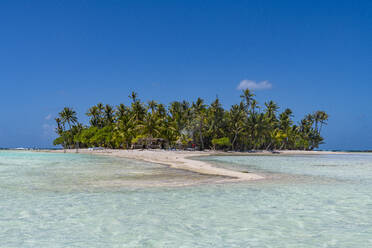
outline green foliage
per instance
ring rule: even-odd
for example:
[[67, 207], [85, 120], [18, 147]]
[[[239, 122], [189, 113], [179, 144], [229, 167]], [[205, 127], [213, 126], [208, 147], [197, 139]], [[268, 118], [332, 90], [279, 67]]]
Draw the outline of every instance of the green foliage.
[[63, 145], [64, 141], [64, 138], [61, 136], [57, 138], [53, 141], [53, 145], [57, 146], [58, 145]]
[[317, 148], [324, 140], [321, 134], [321, 130], [327, 123], [329, 116], [323, 111], [317, 111], [304, 117], [299, 123], [295, 124], [293, 120], [293, 112], [288, 108], [279, 113], [279, 106], [273, 101], [267, 101], [261, 109], [253, 93], [248, 89], [243, 91], [240, 102], [227, 110], [223, 108], [218, 97], [210, 105], [206, 104], [203, 99], [199, 98], [194, 102], [190, 103], [186, 101], [172, 102], [168, 108], [164, 105], [155, 101], [150, 101], [146, 104], [139, 99], [137, 93], [133, 92], [129, 95], [132, 103], [128, 106], [121, 104], [116, 107], [99, 103], [88, 110], [86, 114], [89, 118], [89, 126], [84, 126], [78, 122], [77, 115], [73, 109], [66, 107], [61, 111], [56, 119], [57, 126], [56, 131], [59, 136], [52, 144], [61, 145], [66, 148], [81, 147], [91, 147], [98, 146], [112, 148], [129, 148], [140, 139], [153, 138], [163, 138], [170, 147], [188, 147], [195, 146], [202, 150], [206, 148], [240, 150], [263, 149], [269, 150], [280, 149], [296, 149], [309, 150]]
[[112, 141], [113, 135], [113, 129], [111, 125], [109, 125], [97, 130], [94, 135], [95, 136], [91, 137], [90, 141], [96, 146], [104, 147], [113, 148], [114, 145], [113, 144], [114, 142]]
[[79, 142], [86, 144], [89, 146], [94, 146], [93, 139], [98, 130], [98, 128], [94, 126], [91, 126], [91, 127], [83, 129], [79, 136], [78, 137]]
[[189, 135], [182, 134], [181, 135], [179, 139], [180, 143], [184, 146], [187, 146], [191, 141], [192, 143], [192, 139], [189, 137], [187, 136]]
[[142, 139], [146, 138], [146, 135], [140, 135], [136, 136], [136, 137], [132, 139], [132, 143], [138, 143], [140, 139]]
[[212, 139], [212, 143], [214, 147], [224, 148], [232, 146], [231, 145], [231, 143], [229, 138], [227, 137], [224, 137], [220, 138]]

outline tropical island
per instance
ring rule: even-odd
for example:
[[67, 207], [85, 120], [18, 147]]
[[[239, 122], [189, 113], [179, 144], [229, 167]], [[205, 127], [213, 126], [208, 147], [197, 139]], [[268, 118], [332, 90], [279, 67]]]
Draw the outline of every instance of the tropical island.
[[323, 143], [323, 138], [321, 134], [322, 127], [328, 123], [328, 113], [319, 110], [305, 116], [299, 123], [295, 124], [292, 118], [294, 113], [288, 108], [278, 114], [279, 105], [272, 101], [265, 102], [264, 106], [259, 106], [252, 91], [245, 89], [242, 93], [240, 102], [231, 106], [228, 110], [223, 108], [218, 97], [208, 106], [200, 97], [194, 102], [190, 103], [186, 101], [174, 101], [168, 107], [153, 100], [146, 104], [139, 99], [136, 92], [132, 92], [129, 97], [132, 101], [130, 106], [121, 104], [116, 107], [99, 103], [88, 110], [86, 114], [90, 118], [89, 125], [84, 125], [78, 121], [77, 114], [72, 108], [66, 107], [61, 111], [56, 119], [57, 127], [56, 131], [59, 137], [54, 140], [54, 145], [60, 145], [66, 149], [97, 147], [116, 149], [157, 148], [204, 150], [204, 149], [240, 151], [259, 150], [313, 150]]

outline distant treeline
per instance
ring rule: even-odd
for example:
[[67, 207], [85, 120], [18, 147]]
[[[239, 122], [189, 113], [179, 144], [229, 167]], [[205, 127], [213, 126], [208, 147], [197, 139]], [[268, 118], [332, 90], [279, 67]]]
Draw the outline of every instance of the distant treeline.
[[54, 145], [61, 145], [65, 148], [86, 147], [100, 147], [128, 149], [142, 142], [154, 140], [160, 140], [167, 145], [161, 147], [179, 148], [214, 149], [234, 150], [238, 151], [253, 150], [295, 149], [306, 150], [312, 150], [324, 142], [321, 133], [322, 127], [327, 124], [328, 116], [324, 111], [317, 111], [311, 114], [307, 114], [299, 123], [294, 124], [292, 112], [289, 108], [278, 114], [279, 105], [272, 101], [266, 102], [263, 107], [259, 106], [252, 92], [247, 89], [242, 92], [240, 103], [233, 105], [227, 110], [222, 107], [218, 97], [209, 105], [205, 104], [204, 100], [199, 98], [194, 102], [190, 103], [186, 101], [176, 101], [167, 106], [152, 100], [146, 103], [142, 102], [134, 91], [130, 96], [131, 102], [130, 107], [122, 104], [115, 107], [99, 103], [88, 110], [86, 114], [90, 118], [88, 127], [78, 121], [76, 113], [73, 109], [66, 107], [61, 111], [56, 119], [58, 138], [54, 140]]

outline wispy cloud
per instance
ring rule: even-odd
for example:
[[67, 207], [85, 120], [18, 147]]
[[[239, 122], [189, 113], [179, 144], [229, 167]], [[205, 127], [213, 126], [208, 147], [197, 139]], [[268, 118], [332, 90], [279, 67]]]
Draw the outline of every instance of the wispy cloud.
[[52, 114], [48, 114], [45, 118], [45, 120], [50, 120], [52, 118]]
[[272, 84], [268, 81], [267, 80], [258, 82], [251, 80], [242, 80], [237, 87], [238, 90], [243, 90], [247, 89], [254, 90], [267, 90], [272, 88]]
[[55, 127], [54, 125], [46, 124], [46, 123], [42, 125], [43, 132], [43, 136], [46, 137], [51, 137], [55, 136]]

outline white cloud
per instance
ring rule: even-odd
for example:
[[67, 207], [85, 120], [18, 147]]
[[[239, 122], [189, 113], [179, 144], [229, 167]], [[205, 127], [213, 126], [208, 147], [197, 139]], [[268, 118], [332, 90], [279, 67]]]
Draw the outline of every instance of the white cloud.
[[247, 89], [254, 90], [265, 90], [270, 89], [272, 88], [272, 84], [268, 81], [267, 80], [259, 82], [256, 82], [252, 80], [242, 80], [237, 87], [238, 90], [243, 90]]
[[50, 115], [49, 113], [45, 118], [45, 120], [50, 120], [52, 117], [51, 113]]

